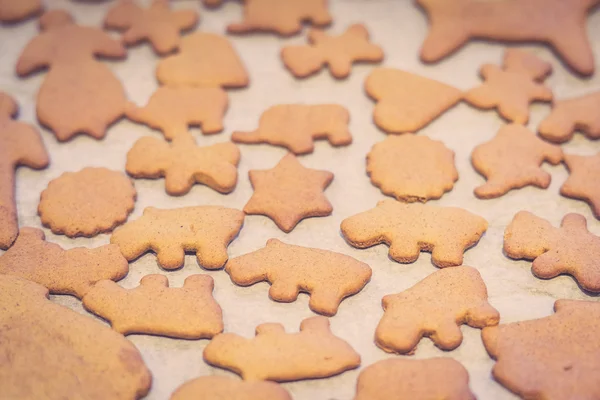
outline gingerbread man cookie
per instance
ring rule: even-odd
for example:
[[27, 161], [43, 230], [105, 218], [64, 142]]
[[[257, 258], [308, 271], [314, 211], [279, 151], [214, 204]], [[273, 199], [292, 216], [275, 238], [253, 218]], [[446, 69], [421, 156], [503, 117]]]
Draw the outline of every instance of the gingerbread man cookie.
[[449, 207], [442, 207], [417, 203], [406, 204], [391, 200], [384, 200], [379, 202], [375, 208], [345, 219], [341, 225], [341, 233], [349, 244], [358, 248], [365, 248], [384, 243], [390, 245], [389, 256], [400, 263], [411, 263], [417, 260], [421, 251], [427, 251], [432, 253], [432, 263], [441, 268], [461, 265], [463, 261], [463, 255], [465, 250], [475, 245], [486, 230], [488, 225], [486, 220], [461, 208]]
[[209, 275], [192, 275], [187, 277], [182, 288], [170, 288], [168, 278], [162, 274], [145, 275], [136, 289], [124, 289], [112, 281], [106, 280], [97, 283], [83, 298], [83, 304], [86, 309], [108, 320], [116, 331], [125, 335], [134, 333], [160, 335], [169, 337], [185, 339], [203, 339], [210, 338], [223, 331], [223, 321], [221, 308], [213, 298], [214, 281]]
[[596, 140], [600, 138], [600, 112], [600, 91], [570, 99], [556, 101], [549, 116], [541, 122], [538, 128], [539, 134], [543, 139], [558, 143], [563, 143], [572, 139], [576, 130], [582, 132], [587, 138]]
[[596, 218], [600, 220], [600, 185], [597, 183], [600, 182], [600, 152], [592, 156], [565, 155], [565, 163], [570, 173], [569, 177], [561, 187], [560, 192], [563, 196], [586, 201], [590, 206]]
[[373, 184], [381, 189], [384, 194], [393, 196], [397, 199], [408, 202], [420, 201], [425, 202], [431, 199], [438, 199], [446, 192], [451, 190], [458, 179], [458, 174], [454, 161], [454, 152], [446, 147], [442, 142], [433, 140], [425, 136], [407, 135], [390, 136], [380, 143], [375, 144], [367, 156], [367, 172]]
[[532, 271], [535, 276], [544, 279], [550, 279], [562, 274], [572, 275], [583, 289], [596, 293], [600, 293], [600, 237], [594, 235], [588, 231], [585, 217], [579, 214], [570, 213], [564, 217], [560, 228], [553, 227], [549, 222], [526, 211], [518, 212], [505, 230], [504, 239], [504, 251], [510, 258], [533, 260]]
[[346, 255], [329, 251], [286, 244], [276, 239], [269, 239], [266, 247], [251, 253], [229, 260], [225, 267], [225, 271], [229, 274], [233, 282], [242, 286], [248, 286], [265, 280], [272, 284], [268, 296], [275, 301], [292, 302], [296, 300], [300, 291], [309, 293], [310, 297], [309, 306], [314, 312], [329, 316], [335, 315], [342, 300], [361, 291], [371, 278], [371, 268], [366, 264]]
[[239, 374], [246, 381], [269, 380], [280, 382], [330, 377], [351, 369], [357, 368], [360, 364], [360, 355], [346, 342], [331, 333], [328, 318], [317, 316], [302, 320], [300, 332], [291, 334], [285, 332], [283, 325], [276, 323], [267, 323], [259, 325], [256, 329], [256, 336], [252, 339], [247, 339], [233, 333], [226, 333], [215, 336], [204, 350], [204, 360], [211, 365], [227, 369]]
[[19, 22], [36, 15], [42, 11], [44, 7], [42, 1], [43, 0], [0, 0], [0, 22], [12, 23]]
[[361, 24], [353, 24], [343, 34], [336, 36], [329, 36], [323, 30], [311, 29], [308, 34], [309, 45], [301, 46], [287, 46], [282, 49], [281, 56], [284, 64], [296, 78], [303, 78], [318, 72], [327, 64], [332, 75], [338, 79], [346, 78], [351, 72], [352, 64], [356, 62], [364, 62], [377, 63], [382, 61], [384, 57], [383, 49], [369, 41], [369, 34], [365, 26]]
[[394, 133], [417, 132], [449, 109], [456, 105], [462, 98], [462, 92], [458, 89], [437, 81], [401, 70], [389, 68], [376, 68], [367, 78], [364, 85], [366, 93], [377, 102], [373, 115], [373, 120], [378, 127], [388, 133]]
[[244, 213], [239, 210], [217, 206], [197, 206], [172, 209], [158, 209], [150, 206], [144, 210], [142, 217], [125, 225], [114, 232], [110, 242], [119, 245], [122, 254], [130, 261], [151, 250], [156, 253], [159, 265], [165, 269], [171, 270], [183, 267], [185, 252], [195, 252], [199, 264], [206, 269], [220, 269], [228, 260], [227, 247], [240, 231], [244, 220]]
[[178, 388], [171, 396], [169, 400], [215, 400], [219, 399], [228, 400], [292, 400], [291, 395], [281, 386], [272, 382], [248, 382], [226, 376], [221, 376], [214, 375], [210, 376], [204, 376], [187, 382]]
[[476, 188], [474, 192], [477, 197], [483, 199], [489, 199], [499, 197], [511, 190], [521, 188], [530, 185], [545, 189], [550, 185], [551, 175], [540, 167], [545, 161], [555, 166], [563, 160], [563, 153], [560, 147], [546, 142], [538, 138], [522, 125], [510, 124], [502, 127], [493, 139], [476, 147], [473, 151], [471, 161], [475, 170], [487, 179], [486, 183]]
[[314, 152], [314, 139], [326, 139], [332, 146], [342, 146], [349, 145], [352, 141], [352, 136], [348, 130], [349, 116], [347, 109], [339, 105], [329, 104], [315, 105], [288, 104], [272, 106], [261, 115], [258, 129], [250, 132], [234, 131], [230, 140], [239, 143], [253, 144], [258, 143], [266, 143], [284, 147], [295, 154], [300, 155]]
[[123, 30], [123, 42], [128, 45], [133, 45], [145, 40], [150, 42], [155, 52], [160, 55], [164, 55], [179, 49], [180, 33], [194, 27], [198, 22], [199, 17], [197, 12], [191, 9], [171, 11], [168, 0], [153, 0], [149, 8], [142, 8], [133, 0], [119, 0], [108, 12], [103, 23], [107, 29]]

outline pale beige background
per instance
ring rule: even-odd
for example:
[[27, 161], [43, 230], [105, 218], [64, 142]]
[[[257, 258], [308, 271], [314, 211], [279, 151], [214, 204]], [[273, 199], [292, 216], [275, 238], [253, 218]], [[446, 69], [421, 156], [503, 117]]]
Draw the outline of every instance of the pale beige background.
[[[363, 82], [373, 66], [356, 66], [348, 80], [336, 81], [326, 71], [306, 80], [295, 80], [282, 66], [278, 53], [283, 44], [304, 43], [303, 36], [280, 40], [274, 34], [230, 37], [250, 73], [251, 85], [245, 90], [230, 91], [230, 107], [224, 121], [226, 129], [222, 134], [206, 137], [193, 129], [199, 144], [205, 145], [228, 140], [233, 130], [254, 130], [261, 113], [271, 105], [283, 103], [338, 103], [350, 109], [353, 144], [339, 149], [319, 142], [314, 153], [300, 158], [305, 166], [333, 171], [336, 177], [326, 193], [334, 207], [333, 216], [302, 221], [290, 234], [283, 234], [268, 218], [257, 216], [246, 217], [244, 229], [228, 250], [232, 257], [263, 247], [267, 239], [275, 237], [290, 243], [342, 252], [367, 263], [373, 268], [373, 278], [362, 292], [342, 303], [338, 314], [331, 319], [332, 331], [349, 342], [362, 355], [362, 367], [389, 356], [373, 344], [373, 332], [382, 315], [381, 296], [402, 291], [436, 270], [424, 252], [416, 263], [403, 265], [387, 259], [388, 247], [381, 245], [365, 250], [352, 249], [338, 233], [342, 219], [372, 207], [384, 196], [370, 182], [365, 172], [365, 156], [373, 144], [386, 137], [371, 121], [373, 102], [364, 95]], [[586, 216], [592, 232], [600, 235], [600, 222], [594, 219], [586, 203], [561, 197], [557, 191], [568, 175], [563, 166], [544, 167], [554, 178], [548, 190], [530, 188], [514, 191], [496, 200], [477, 200], [472, 189], [484, 180], [470, 167], [469, 156], [475, 146], [492, 138], [503, 122], [494, 111], [482, 112], [461, 103], [419, 133], [442, 141], [455, 152], [460, 178], [452, 191], [433, 204], [459, 206], [485, 217], [491, 226], [478, 245], [465, 254], [465, 263], [479, 269], [488, 287], [491, 304], [499, 310], [504, 323], [550, 315], [555, 298], [588, 299], [569, 276], [543, 281], [531, 275], [529, 262], [510, 261], [502, 253], [502, 238], [505, 227], [518, 210], [529, 210], [557, 225], [566, 212], [577, 212]], [[331, 32], [341, 32], [351, 23], [364, 22], [387, 56], [384, 65], [414, 72], [466, 89], [479, 84], [477, 72], [482, 63], [500, 63], [504, 47], [483, 43], [469, 44], [456, 55], [435, 66], [423, 66], [416, 56], [427, 29], [425, 16], [407, 0], [332, 0], [330, 10], [335, 20]], [[48, 130], [41, 131], [51, 157], [51, 167], [39, 173], [22, 167], [18, 172], [17, 191], [21, 226], [41, 226], [36, 211], [40, 193], [50, 181], [66, 171], [77, 171], [86, 166], [103, 166], [123, 171], [127, 152], [142, 135], [161, 135], [144, 126], [124, 120], [112, 127], [102, 142], [81, 136], [60, 145]], [[302, 319], [314, 315], [307, 306], [307, 296], [301, 295], [296, 303], [282, 304], [268, 300], [266, 283], [247, 288], [236, 287], [224, 271], [203, 272], [192, 255], [186, 258], [185, 268], [174, 272], [161, 271], [151, 253], [132, 263], [129, 275], [120, 284], [135, 288], [144, 274], [162, 273], [168, 276], [172, 286], [180, 286], [187, 275], [206, 272], [215, 279], [215, 297], [222, 306], [226, 331], [252, 337], [255, 326], [264, 322], [280, 322], [290, 331], [296, 331]], [[133, 334], [129, 338], [139, 348], [155, 379], [148, 399], [165, 399], [183, 382], [202, 375], [229, 373], [206, 365], [201, 354], [208, 341], [188, 341]], [[286, 152], [278, 147], [243, 145], [238, 188], [231, 194], [225, 196], [198, 184], [188, 195], [177, 198], [166, 195], [163, 181], [136, 180], [139, 199], [131, 218], [138, 218], [146, 206], [171, 207], [218, 204], [241, 209], [252, 194], [247, 170], [272, 168]], [[23, 46], [37, 33], [35, 20], [24, 24], [0, 28], [0, 88], [13, 94], [21, 105], [20, 120], [35, 123], [35, 96], [45, 74], [21, 80], [14, 77], [14, 65]], [[480, 399], [510, 399], [515, 397], [490, 378], [493, 363], [484, 350], [478, 330], [463, 326], [464, 343], [454, 352], [442, 352], [425, 338], [417, 349], [415, 358], [446, 356], [459, 360], [470, 372], [472, 389]], [[142, 105], [157, 87], [153, 73], [157, 59], [147, 44], [130, 49], [127, 61], [108, 63], [124, 84], [130, 99]], [[296, 399], [352, 399], [359, 369], [332, 378], [284, 384]], [[539, 46], [529, 48], [556, 68], [548, 82], [559, 98], [574, 96], [600, 89], [600, 71], [593, 79], [581, 80], [569, 73], [546, 48]], [[216, 10], [203, 10], [198, 0], [177, 2], [175, 7], [201, 9], [201, 31], [223, 33], [227, 24], [240, 18], [241, 6], [233, 0]], [[69, 7], [80, 24], [100, 25], [109, 3], [89, 4], [50, 0], [49, 7]], [[52, 234], [45, 228], [48, 239], [65, 247], [96, 246], [109, 242], [109, 235], [72, 240]], [[569, 153], [590, 155], [600, 151], [600, 142], [590, 142], [579, 135], [563, 148]], [[588, 33], [594, 41], [595, 60], [600, 63], [600, 11], [588, 18]], [[548, 105], [533, 105], [530, 127], [534, 129], [550, 110]], [[84, 313], [79, 300], [66, 296], [52, 296], [52, 300]]]

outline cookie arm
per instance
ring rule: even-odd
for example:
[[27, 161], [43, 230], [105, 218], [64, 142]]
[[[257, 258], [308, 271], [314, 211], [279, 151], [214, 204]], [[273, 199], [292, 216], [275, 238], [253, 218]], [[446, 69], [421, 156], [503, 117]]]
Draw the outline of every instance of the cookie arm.
[[92, 44], [92, 50], [95, 55], [107, 57], [117, 59], [124, 59], [126, 56], [126, 50], [121, 43], [115, 40], [109, 35], [103, 31], [96, 29], [90, 28], [90, 40]]
[[51, 39], [48, 33], [42, 33], [29, 42], [21, 54], [16, 65], [16, 72], [18, 76], [23, 77], [47, 67], [50, 65], [53, 59], [53, 46], [51, 46]]

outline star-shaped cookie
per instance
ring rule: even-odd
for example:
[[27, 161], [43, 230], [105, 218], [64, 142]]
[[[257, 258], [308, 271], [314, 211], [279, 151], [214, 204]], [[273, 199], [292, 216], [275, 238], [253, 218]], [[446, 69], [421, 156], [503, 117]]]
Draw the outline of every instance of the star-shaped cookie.
[[272, 219], [282, 231], [289, 233], [303, 218], [329, 216], [334, 209], [323, 193], [332, 181], [334, 176], [331, 172], [311, 169], [302, 166], [295, 156], [288, 153], [274, 168], [267, 170], [253, 170], [249, 171], [250, 180], [254, 189], [254, 193], [244, 208], [245, 213], [251, 215], [264, 215]]
[[565, 155], [565, 163], [570, 173], [570, 175], [561, 188], [560, 192], [563, 196], [586, 201], [591, 207], [596, 218], [600, 220], [600, 152], [595, 155], [591, 156]]

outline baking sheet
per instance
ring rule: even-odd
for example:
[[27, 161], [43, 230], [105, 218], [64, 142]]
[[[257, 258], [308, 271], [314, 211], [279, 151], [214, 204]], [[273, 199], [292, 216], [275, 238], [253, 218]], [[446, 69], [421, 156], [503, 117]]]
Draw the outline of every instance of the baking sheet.
[[[380, 303], [383, 296], [405, 290], [436, 270], [426, 252], [414, 264], [400, 264], [389, 260], [384, 244], [360, 251], [347, 245], [338, 231], [342, 219], [370, 208], [385, 197], [370, 182], [365, 171], [365, 157], [371, 146], [387, 137], [372, 122], [373, 102], [364, 95], [363, 82], [374, 66], [357, 65], [348, 79], [336, 82], [326, 70], [309, 79], [297, 80], [280, 63], [279, 52], [283, 45], [305, 43], [304, 35], [286, 39], [264, 35], [229, 36], [249, 72], [251, 83], [248, 89], [229, 91], [230, 106], [224, 121], [225, 131], [218, 135], [202, 136], [199, 129], [192, 129], [200, 146], [227, 141], [234, 130], [253, 130], [261, 113], [270, 106], [283, 103], [337, 103], [349, 108], [354, 143], [338, 149], [319, 141], [313, 154], [300, 157], [303, 166], [332, 171], [336, 177], [325, 193], [335, 208], [331, 216], [304, 220], [289, 234], [282, 233], [269, 218], [249, 215], [239, 236], [229, 247], [230, 258], [262, 248], [270, 237], [293, 244], [322, 248], [347, 254], [371, 265], [374, 277], [362, 292], [342, 302], [337, 315], [331, 319], [332, 332], [348, 341], [362, 356], [362, 368], [382, 359], [401, 356], [386, 354], [373, 343], [374, 331], [383, 313]], [[552, 184], [546, 191], [529, 187], [493, 200], [477, 200], [471, 192], [484, 181], [471, 167], [469, 157], [473, 147], [492, 138], [504, 123], [494, 111], [482, 112], [461, 103], [418, 133], [442, 141], [456, 153], [456, 164], [460, 177], [453, 190], [431, 204], [462, 207], [486, 218], [490, 227], [477, 246], [466, 252], [464, 264], [478, 268], [487, 284], [490, 303], [500, 311], [502, 324], [551, 315], [554, 300], [560, 298], [598, 300], [583, 294], [571, 277], [563, 276], [547, 281], [537, 279], [530, 273], [530, 262], [511, 261], [502, 254], [502, 238], [505, 227], [519, 210], [529, 210], [557, 225], [568, 211], [585, 215], [591, 231], [600, 236], [600, 225], [584, 202], [563, 198], [557, 192], [568, 175], [564, 166], [544, 166], [552, 175]], [[417, 54], [427, 30], [425, 15], [408, 0], [329, 0], [334, 22], [330, 31], [341, 34], [350, 23], [365, 22], [374, 42], [382, 46], [387, 58], [381, 65], [403, 69], [442, 81], [465, 90], [479, 84], [478, 67], [485, 63], [500, 64], [504, 47], [498, 44], [472, 43], [439, 65], [427, 66], [420, 63]], [[17, 174], [19, 225], [42, 227], [36, 212], [40, 193], [50, 181], [66, 171], [77, 171], [86, 166], [102, 166], [123, 171], [127, 153], [136, 140], [144, 136], [163, 137], [149, 128], [124, 120], [111, 127], [105, 140], [97, 141], [83, 135], [60, 145], [49, 131], [40, 128], [52, 161], [49, 168], [39, 172], [20, 167]], [[308, 308], [308, 296], [302, 294], [294, 304], [275, 303], [268, 298], [266, 282], [245, 288], [235, 286], [224, 271], [205, 271], [199, 267], [194, 256], [187, 256], [184, 268], [170, 273], [158, 268], [154, 254], [148, 254], [130, 264], [130, 273], [120, 284], [128, 288], [135, 287], [146, 273], [165, 273], [175, 288], [190, 274], [205, 273], [215, 278], [215, 297], [223, 309], [225, 329], [251, 338], [258, 323], [281, 322], [289, 332], [296, 332], [302, 319], [314, 315]], [[242, 209], [252, 193], [247, 170], [272, 168], [286, 152], [268, 145], [240, 145], [242, 154], [236, 191], [226, 196], [198, 184], [184, 197], [170, 197], [164, 191], [164, 180], [135, 180], [138, 198], [131, 220], [139, 217], [147, 206], [170, 208], [198, 205], [220, 205]], [[230, 372], [208, 366], [201, 358], [208, 341], [178, 340], [145, 335], [129, 335], [129, 339], [139, 348], [154, 378], [148, 399], [165, 399], [183, 382], [203, 375], [226, 375]], [[44, 77], [44, 73], [22, 80], [15, 77], [14, 66], [23, 46], [38, 32], [35, 20], [22, 24], [0, 28], [0, 88], [16, 97], [21, 107], [20, 120], [35, 124], [35, 96]], [[469, 371], [472, 391], [481, 399], [509, 399], [516, 398], [492, 379], [490, 373], [493, 364], [482, 344], [479, 330], [463, 326], [464, 342], [457, 350], [444, 353], [424, 338], [419, 345], [414, 358], [445, 356], [459, 360]], [[153, 71], [158, 59], [147, 44], [130, 48], [126, 62], [106, 62], [123, 82], [130, 100], [143, 105], [157, 87]], [[328, 379], [284, 383], [295, 399], [352, 399], [359, 368]], [[554, 65], [554, 74], [546, 81], [559, 99], [600, 90], [600, 71], [591, 79], [581, 80], [566, 70], [551, 52], [541, 46], [524, 46]], [[203, 9], [198, 0], [172, 2], [175, 8], [195, 8], [201, 11], [200, 31], [224, 33], [227, 23], [241, 19], [241, 4], [231, 0], [216, 10]], [[68, 7], [79, 24], [100, 26], [110, 3], [87, 4], [62, 0], [47, 1], [49, 8]], [[95, 247], [109, 242], [109, 235], [74, 239], [54, 235], [44, 228], [48, 240], [67, 248], [80, 246]], [[600, 151], [600, 144], [578, 135], [562, 148], [568, 153], [590, 155]], [[597, 61], [600, 66], [600, 11], [588, 17], [588, 32]], [[549, 105], [533, 105], [529, 127], [534, 129], [550, 110]], [[51, 296], [52, 300], [86, 314], [78, 300], [68, 296]]]

